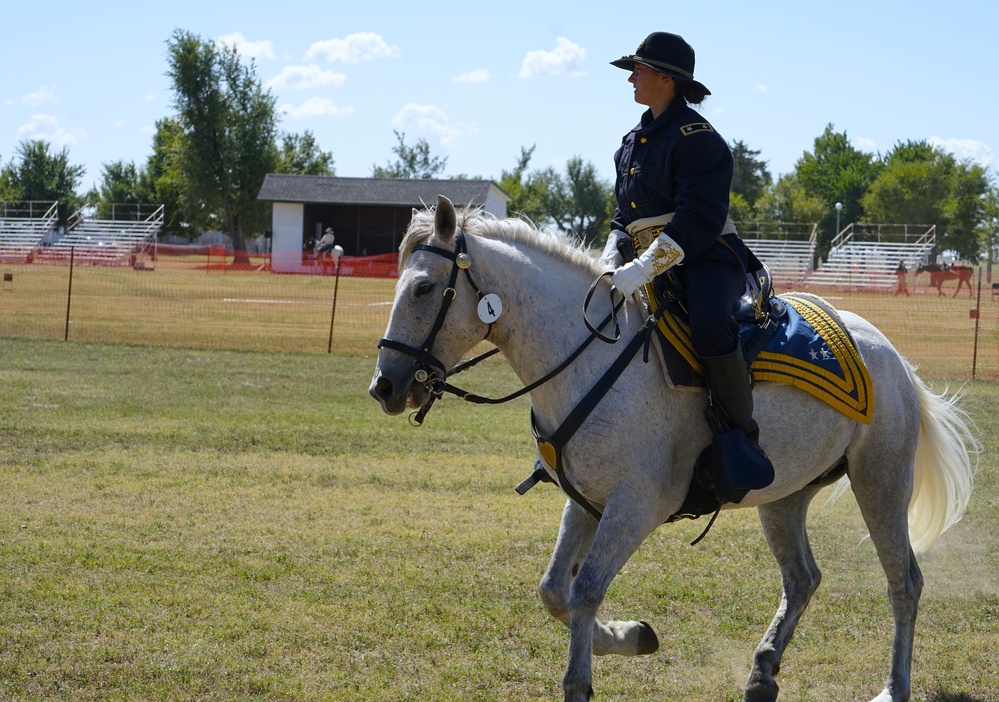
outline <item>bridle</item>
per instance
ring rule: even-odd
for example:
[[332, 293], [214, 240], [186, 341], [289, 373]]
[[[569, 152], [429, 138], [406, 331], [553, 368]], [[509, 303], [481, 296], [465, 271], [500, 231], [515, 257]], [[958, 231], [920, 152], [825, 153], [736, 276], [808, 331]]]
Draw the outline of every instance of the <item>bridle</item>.
[[[457, 294], [456, 285], [459, 271], [464, 271], [468, 283], [479, 299], [484, 295], [471, 277], [471, 259], [468, 255], [464, 233], [459, 229], [455, 235], [455, 251], [427, 244], [421, 244], [414, 247], [412, 253], [425, 250], [453, 261], [448, 283], [443, 293], [441, 305], [433, 325], [426, 339], [418, 348], [389, 338], [380, 339], [377, 347], [398, 351], [414, 359], [414, 379], [428, 390], [428, 398], [417, 412], [410, 416], [414, 424], [421, 424], [434, 401], [450, 389], [446, 382], [447, 375], [460, 371], [456, 369], [449, 372], [444, 363], [433, 354], [432, 350], [438, 334], [442, 329], [448, 312]], [[462, 365], [461, 371], [499, 351], [494, 349]], [[488, 339], [493, 329], [490, 322], [483, 340]]]
[[[469, 369], [481, 361], [499, 352], [499, 348], [494, 348], [449, 370], [441, 360], [434, 355], [432, 350], [438, 334], [443, 327], [448, 311], [457, 294], [455, 287], [459, 271], [463, 271], [470, 286], [480, 300], [484, 295], [471, 276], [471, 258], [468, 254], [464, 232], [458, 229], [455, 235], [455, 251], [427, 244], [414, 246], [412, 253], [427, 251], [451, 260], [452, 264], [448, 284], [443, 293], [441, 307], [426, 339], [418, 348], [386, 337], [379, 340], [378, 347], [397, 351], [413, 358], [414, 380], [424, 386], [429, 394], [421, 407], [410, 415], [410, 423], [420, 426], [436, 400], [446, 392], [456, 395], [467, 401], [478, 404], [501, 404], [523, 396], [555, 377], [573, 363], [596, 338], [608, 343], [614, 343], [621, 338], [616, 314], [626, 302], [623, 297], [615, 303], [611, 292], [611, 312], [598, 324], [594, 325], [586, 318], [586, 309], [600, 281], [609, 274], [602, 275], [593, 282], [584, 301], [583, 317], [590, 334], [557, 366], [542, 377], [518, 390], [500, 398], [489, 398], [468, 392], [447, 382], [447, 378]], [[600, 331], [614, 320], [615, 337], [608, 337]], [[493, 326], [490, 322], [483, 340], [488, 340]]]

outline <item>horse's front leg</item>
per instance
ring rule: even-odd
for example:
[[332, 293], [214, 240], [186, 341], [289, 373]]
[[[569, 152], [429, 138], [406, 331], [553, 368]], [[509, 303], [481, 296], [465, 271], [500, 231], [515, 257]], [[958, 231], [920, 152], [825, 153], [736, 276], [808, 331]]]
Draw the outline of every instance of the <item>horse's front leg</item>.
[[599, 622], [597, 613], [612, 580], [643, 541], [662, 521], [650, 497], [630, 491], [620, 491], [609, 503], [597, 527], [588, 552], [570, 586], [567, 607], [570, 635], [567, 669], [562, 683], [566, 702], [584, 702], [592, 697], [592, 654], [617, 653], [631, 655], [650, 653], [658, 649], [658, 642], [652, 629], [645, 622]]
[[[564, 508], [558, 539], [548, 567], [539, 585], [539, 596], [551, 615], [569, 627], [570, 622], [568, 600], [571, 585], [589, 550], [596, 532], [597, 521], [581, 507], [570, 499]], [[654, 653], [660, 644], [652, 627], [645, 622], [619, 621], [603, 622], [597, 618], [594, 631], [594, 654], [599, 655], [615, 654], [622, 655], [644, 655]]]

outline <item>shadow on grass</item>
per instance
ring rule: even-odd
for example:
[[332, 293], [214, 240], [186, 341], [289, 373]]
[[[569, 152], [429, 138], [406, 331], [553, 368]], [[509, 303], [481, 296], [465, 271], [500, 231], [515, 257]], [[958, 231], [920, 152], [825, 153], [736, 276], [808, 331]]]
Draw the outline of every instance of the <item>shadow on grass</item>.
[[974, 696], [959, 692], [955, 693], [937, 690], [928, 698], [928, 702], [988, 702], [983, 698]]

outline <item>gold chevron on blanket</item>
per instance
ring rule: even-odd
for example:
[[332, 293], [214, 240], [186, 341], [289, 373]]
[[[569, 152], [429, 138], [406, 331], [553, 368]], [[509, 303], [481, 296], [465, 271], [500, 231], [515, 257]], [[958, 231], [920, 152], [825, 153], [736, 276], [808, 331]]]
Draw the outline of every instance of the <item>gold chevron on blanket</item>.
[[[828, 404], [846, 416], [866, 424], [871, 421], [874, 403], [871, 377], [849, 334], [844, 328], [834, 310], [817, 297], [805, 294], [784, 294], [779, 297], [788, 305], [788, 312], [779, 329], [750, 365], [755, 380], [778, 382], [798, 387]], [[689, 326], [680, 318], [668, 312], [659, 319], [658, 332], [697, 373], [703, 375], [703, 367], [691, 343]], [[659, 305], [648, 285], [647, 291], [654, 312]]]

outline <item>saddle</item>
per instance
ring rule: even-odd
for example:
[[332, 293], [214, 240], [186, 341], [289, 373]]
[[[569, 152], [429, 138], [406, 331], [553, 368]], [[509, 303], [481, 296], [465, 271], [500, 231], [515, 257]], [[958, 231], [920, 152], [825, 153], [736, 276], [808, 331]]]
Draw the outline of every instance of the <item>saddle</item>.
[[[670, 379], [677, 386], [700, 386], [704, 384], [700, 361], [690, 341], [689, 318], [685, 292], [671, 269], [644, 288], [651, 313], [660, 317], [657, 330]], [[786, 302], [773, 294], [772, 278], [769, 268], [748, 249], [748, 264], [745, 288], [734, 317], [740, 328], [740, 335], [746, 362], [750, 364], [766, 346], [788, 314]]]

